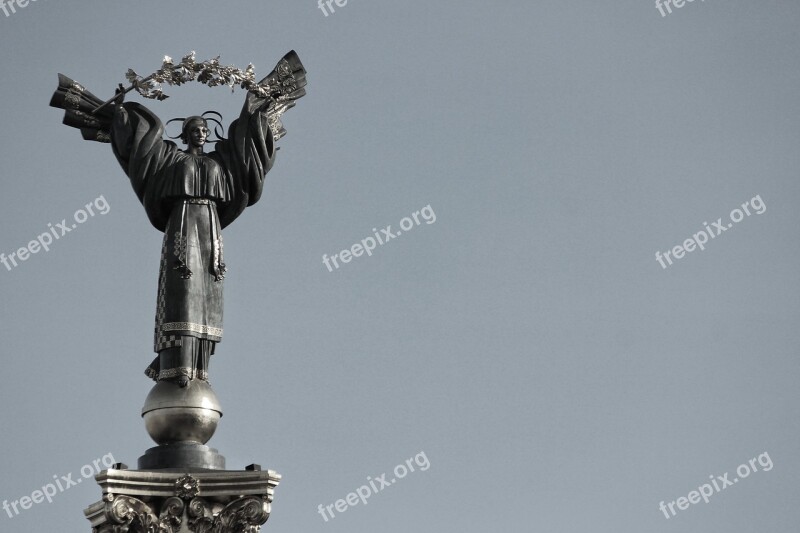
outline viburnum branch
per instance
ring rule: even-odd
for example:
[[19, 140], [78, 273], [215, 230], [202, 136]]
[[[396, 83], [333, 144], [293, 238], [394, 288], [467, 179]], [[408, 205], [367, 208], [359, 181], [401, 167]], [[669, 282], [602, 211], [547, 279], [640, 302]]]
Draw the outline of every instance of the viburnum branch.
[[[160, 69], [145, 77], [140, 76], [132, 69], [128, 69], [125, 76], [131, 86], [125, 89], [124, 94], [134, 89], [142, 96], [149, 99], [164, 100], [169, 97], [163, 92], [163, 84], [177, 86], [192, 81], [196, 81], [211, 87], [224, 85], [230, 87], [232, 92], [238, 86], [263, 98], [275, 98], [284, 92], [280, 79], [270, 79], [261, 84], [255, 81], [255, 68], [250, 63], [244, 71], [232, 66], [220, 65], [219, 56], [200, 62], [196, 62], [196, 52], [192, 51], [181, 59], [179, 63], [175, 64], [170, 56], [165, 56]], [[95, 114], [118, 98], [116, 96], [94, 110]]]
[[255, 70], [251, 63], [244, 71], [233, 66], [221, 65], [219, 56], [202, 62], [197, 62], [195, 51], [183, 57], [179, 63], [175, 64], [170, 56], [164, 56], [161, 68], [149, 76], [143, 78], [135, 73], [132, 69], [128, 70], [126, 77], [133, 85], [139, 94], [146, 98], [161, 100], [166, 97], [162, 88], [162, 84], [173, 85], [180, 85], [192, 81], [196, 81], [212, 87], [224, 85], [229, 86], [233, 92], [237, 85], [262, 97], [268, 97], [276, 90], [268, 84], [260, 84], [255, 81]]

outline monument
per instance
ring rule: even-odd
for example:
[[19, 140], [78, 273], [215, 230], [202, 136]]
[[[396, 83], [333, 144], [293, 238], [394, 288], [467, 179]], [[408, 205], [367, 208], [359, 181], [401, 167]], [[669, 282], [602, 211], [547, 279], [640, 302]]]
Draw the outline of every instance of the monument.
[[[85, 140], [109, 143], [153, 227], [164, 233], [158, 282], [153, 350], [157, 354], [144, 373], [156, 382], [145, 401], [142, 412], [146, 430], [157, 445], [144, 452], [135, 471], [120, 463], [96, 476], [104, 497], [84, 511], [95, 533], [256, 533], [269, 517], [274, 490], [281, 475], [254, 464], [242, 470], [227, 470], [224, 456], [206, 445], [216, 430], [223, 411], [209, 381], [209, 362], [223, 336], [223, 282], [227, 269], [223, 252], [222, 230], [260, 199], [266, 174], [274, 164], [277, 142], [285, 133], [280, 117], [305, 94], [305, 70], [294, 50], [283, 57], [270, 74], [256, 83], [252, 64], [245, 71], [219, 64], [219, 57], [198, 63], [193, 52], [176, 64], [166, 56], [160, 69], [145, 78], [130, 70], [126, 74], [130, 87], [119, 86], [113, 98], [103, 101], [69, 78], [59, 73], [59, 85], [49, 105], [65, 110], [63, 124], [79, 129]], [[180, 134], [165, 139], [165, 125], [146, 106], [123, 100], [132, 89], [145, 98], [164, 100], [163, 84], [178, 85], [192, 81], [214, 86], [240, 87], [247, 91], [240, 116], [229, 125], [227, 138], [222, 136], [221, 116], [213, 111], [166, 122], [181, 122]], [[173, 140], [179, 138], [187, 147], [181, 151]], [[205, 153], [204, 146], [215, 142], [215, 150]]]

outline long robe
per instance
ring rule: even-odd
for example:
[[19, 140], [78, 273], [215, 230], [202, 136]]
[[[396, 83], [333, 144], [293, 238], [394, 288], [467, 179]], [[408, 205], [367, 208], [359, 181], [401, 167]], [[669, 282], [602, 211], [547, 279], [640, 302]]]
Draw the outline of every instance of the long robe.
[[235, 220], [245, 208], [257, 202], [261, 196], [264, 179], [274, 161], [275, 153], [273, 136], [266, 112], [267, 101], [249, 92], [240, 115], [230, 126], [227, 140], [217, 141], [214, 152], [197, 156], [179, 150], [175, 143], [163, 139], [164, 129], [160, 119], [139, 103], [124, 103], [115, 109], [111, 131], [111, 142], [114, 153], [127, 175], [153, 226], [164, 233], [160, 266], [153, 350], [158, 353], [174, 353], [174, 357], [157, 358], [145, 372], [154, 379], [170, 379], [179, 376], [207, 379], [207, 360], [223, 333], [223, 280], [226, 269], [223, 256], [222, 229]]

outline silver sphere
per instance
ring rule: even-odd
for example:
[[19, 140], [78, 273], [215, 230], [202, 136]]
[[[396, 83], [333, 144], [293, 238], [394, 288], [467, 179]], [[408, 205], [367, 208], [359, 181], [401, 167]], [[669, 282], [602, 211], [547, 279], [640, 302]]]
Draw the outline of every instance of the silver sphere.
[[152, 389], [146, 398], [142, 413], [147, 431], [153, 440], [160, 445], [182, 442], [195, 442], [204, 445], [210, 440], [216, 430], [222, 411], [216, 395], [208, 383], [194, 378], [185, 389], [169, 381], [160, 381]]

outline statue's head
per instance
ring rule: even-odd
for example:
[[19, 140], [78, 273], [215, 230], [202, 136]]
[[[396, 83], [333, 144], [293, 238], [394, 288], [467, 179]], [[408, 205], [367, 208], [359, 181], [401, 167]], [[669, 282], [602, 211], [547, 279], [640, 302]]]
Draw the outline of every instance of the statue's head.
[[207, 140], [210, 133], [206, 119], [201, 116], [192, 116], [185, 119], [182, 126], [181, 139], [187, 146], [194, 147], [202, 147]]
[[[168, 135], [168, 139], [176, 139], [180, 138], [182, 142], [186, 144], [188, 149], [195, 148], [201, 148], [207, 142], [216, 142], [220, 140], [225, 140], [222, 136], [222, 130], [221, 115], [214, 111], [207, 111], [201, 115], [191, 116], [187, 118], [173, 118], [166, 123], [166, 126], [174, 122], [182, 122], [181, 134], [173, 136]], [[214, 133], [216, 137], [213, 139], [210, 138], [212, 132], [209, 127], [210, 122], [214, 123]]]

